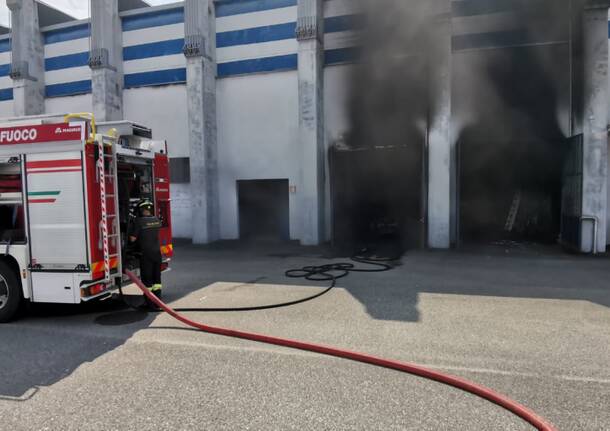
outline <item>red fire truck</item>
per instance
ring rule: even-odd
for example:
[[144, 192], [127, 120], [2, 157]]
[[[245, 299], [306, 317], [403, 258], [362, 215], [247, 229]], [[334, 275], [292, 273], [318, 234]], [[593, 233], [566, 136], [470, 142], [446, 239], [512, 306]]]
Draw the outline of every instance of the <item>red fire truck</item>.
[[18, 118], [0, 121], [0, 322], [11, 321], [24, 301], [74, 304], [108, 296], [116, 288], [127, 281], [123, 274], [123, 267], [138, 270], [138, 256], [129, 249], [127, 234], [133, 219], [133, 210], [138, 201], [147, 198], [154, 202], [156, 215], [163, 221], [160, 236], [163, 272], [167, 269], [173, 253], [171, 227], [168, 155], [166, 141], [153, 141], [151, 129], [129, 121], [110, 122], [97, 124], [92, 114], [68, 114]]

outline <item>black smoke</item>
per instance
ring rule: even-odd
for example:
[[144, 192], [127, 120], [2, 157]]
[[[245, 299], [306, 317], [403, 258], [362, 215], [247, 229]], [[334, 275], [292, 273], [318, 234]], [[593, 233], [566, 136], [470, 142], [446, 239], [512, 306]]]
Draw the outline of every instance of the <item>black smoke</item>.
[[[579, 13], [581, 0], [515, 0], [501, 14], [468, 18], [473, 22], [471, 32], [478, 33], [479, 45], [464, 49], [455, 45], [452, 57], [452, 136], [460, 162], [458, 186], [460, 201], [458, 205], [464, 238], [498, 239], [505, 236], [538, 240], [553, 240], [558, 233], [561, 172], [563, 142], [570, 131], [572, 111], [571, 32], [575, 13]], [[360, 61], [352, 74], [350, 106], [351, 131], [343, 147], [377, 152], [375, 157], [360, 156], [363, 160], [354, 160], [349, 182], [360, 191], [352, 208], [381, 207], [383, 211], [395, 213], [412, 239], [422, 227], [420, 220], [425, 212], [426, 146], [429, 124], [435, 113], [431, 111], [430, 97], [435, 61], [434, 34], [443, 5], [443, 1], [395, 0], [379, 0], [364, 4], [365, 25], [361, 32]], [[400, 191], [403, 197], [400, 210], [386, 198], [375, 199], [370, 196], [388, 194], [378, 189], [394, 183], [409, 185]], [[509, 233], [503, 230], [514, 195], [520, 191], [523, 197], [515, 228]], [[384, 164], [384, 148], [401, 148], [401, 164], [393, 163], [388, 158], [396, 158], [396, 152], [386, 151], [388, 160]], [[464, 18], [453, 16], [453, 23]], [[389, 193], [395, 200], [398, 193]], [[367, 159], [376, 163], [367, 165]]]
[[[571, 118], [571, 28], [572, 12], [579, 9], [568, 0], [515, 0], [503, 24], [503, 29], [489, 34], [490, 43], [483, 48], [453, 53], [462, 63], [462, 73], [455, 85], [462, 85], [468, 89], [468, 95], [461, 93], [462, 98], [470, 96], [476, 103], [464, 104], [459, 97], [456, 101], [455, 117], [468, 118], [455, 132], [461, 161], [460, 179], [462, 232], [467, 239], [497, 239], [504, 238], [549, 241], [554, 241], [559, 231], [561, 188], [561, 174], [565, 137], [570, 132]], [[508, 233], [504, 228], [513, 199], [520, 191], [521, 204], [513, 229]]]

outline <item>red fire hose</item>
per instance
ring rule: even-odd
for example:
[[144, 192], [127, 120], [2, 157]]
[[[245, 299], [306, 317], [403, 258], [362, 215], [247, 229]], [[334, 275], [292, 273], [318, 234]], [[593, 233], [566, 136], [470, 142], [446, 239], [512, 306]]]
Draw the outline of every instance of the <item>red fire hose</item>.
[[148, 299], [177, 320], [187, 325], [207, 333], [242, 339], [323, 354], [396, 370], [418, 376], [445, 384], [473, 394], [498, 405], [511, 412], [529, 423], [541, 431], [557, 431], [555, 427], [526, 407], [490, 389], [458, 377], [436, 371], [414, 364], [385, 359], [365, 354], [322, 345], [281, 338], [206, 325], [193, 321], [179, 314], [160, 300], [145, 287], [139, 278], [130, 271], [125, 271], [126, 275], [132, 280]]

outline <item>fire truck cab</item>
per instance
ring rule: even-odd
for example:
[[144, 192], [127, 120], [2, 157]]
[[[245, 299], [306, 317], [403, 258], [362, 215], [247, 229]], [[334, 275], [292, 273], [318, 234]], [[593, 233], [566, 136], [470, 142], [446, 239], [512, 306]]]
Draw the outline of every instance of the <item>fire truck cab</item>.
[[163, 271], [167, 270], [173, 254], [170, 211], [169, 168], [166, 141], [153, 141], [151, 129], [128, 121], [110, 122], [97, 124], [92, 114], [49, 115], [0, 120], [0, 322], [10, 321], [25, 302], [76, 304], [109, 296], [119, 286], [127, 282], [122, 269], [127, 268], [138, 271], [138, 253], [129, 244], [128, 233], [134, 220], [134, 208], [139, 200], [146, 198], [154, 202], [156, 215], [162, 220], [160, 239]]

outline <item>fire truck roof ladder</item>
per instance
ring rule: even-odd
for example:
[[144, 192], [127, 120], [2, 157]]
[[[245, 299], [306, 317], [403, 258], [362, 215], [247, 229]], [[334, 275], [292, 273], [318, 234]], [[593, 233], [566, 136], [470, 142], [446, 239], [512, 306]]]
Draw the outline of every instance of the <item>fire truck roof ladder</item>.
[[[110, 239], [115, 243], [115, 250], [119, 250], [120, 235], [118, 234], [117, 217], [116, 211], [118, 207], [117, 204], [117, 199], [115, 175], [116, 169], [116, 158], [114, 155], [115, 148], [111, 145], [105, 145], [105, 140], [103, 136], [97, 134], [98, 154], [97, 164], [100, 183], [100, 191], [102, 235], [103, 245], [105, 281], [110, 281], [111, 264], [110, 263], [111, 259], [119, 258], [118, 253], [110, 254]], [[108, 212], [108, 201], [110, 198], [114, 201], [111, 207], [113, 212]], [[108, 223], [109, 219], [111, 222], [111, 233], [109, 233]], [[111, 187], [107, 194], [107, 186]], [[105, 168], [108, 167], [108, 172]]]
[[[101, 217], [101, 226], [104, 269], [104, 281], [110, 281], [111, 275], [111, 259], [117, 258], [120, 261], [119, 253], [110, 254], [110, 239], [114, 242], [115, 250], [120, 250], [120, 237], [117, 223], [118, 221], [116, 211], [118, 207], [118, 199], [115, 180], [116, 166], [115, 148], [112, 144], [106, 145], [105, 136], [97, 134], [96, 122], [93, 114], [89, 113], [77, 113], [64, 116], [66, 122], [72, 119], [85, 119], [90, 122], [91, 130], [91, 135], [87, 142], [98, 146], [97, 168], [100, 187]], [[115, 212], [108, 212], [108, 199], [113, 199], [114, 203], [110, 206]], [[111, 220], [111, 229], [112, 233], [109, 233], [108, 221]], [[111, 187], [110, 194], [106, 190], [107, 185]], [[110, 153], [105, 152], [107, 147]]]

